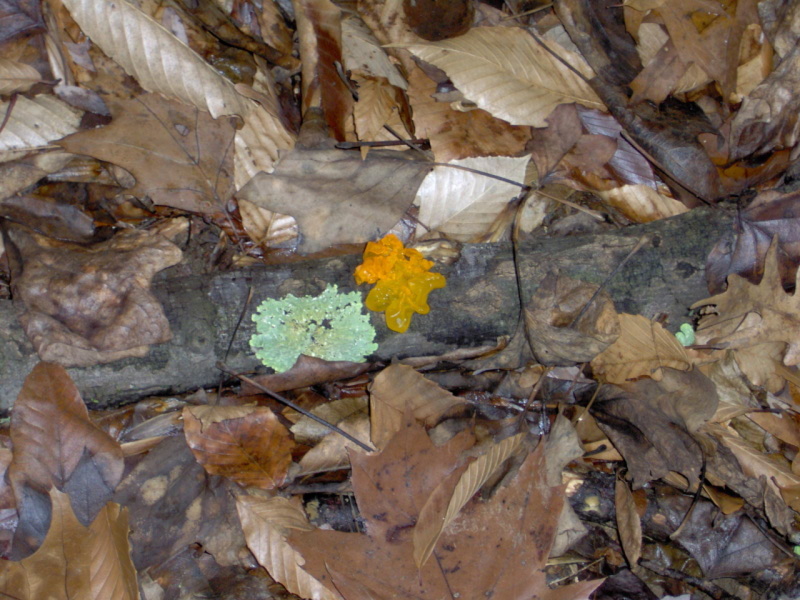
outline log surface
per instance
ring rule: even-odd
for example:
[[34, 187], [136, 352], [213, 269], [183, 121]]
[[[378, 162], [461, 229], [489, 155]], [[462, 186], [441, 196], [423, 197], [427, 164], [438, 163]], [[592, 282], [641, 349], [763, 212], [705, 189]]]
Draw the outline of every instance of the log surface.
[[[348, 256], [231, 272], [175, 277], [165, 270], [154, 283], [153, 291], [162, 303], [174, 334], [170, 342], [153, 347], [147, 357], [69, 370], [85, 401], [95, 407], [106, 407], [157, 394], [173, 394], [218, 384], [220, 375], [214, 364], [223, 358], [251, 285], [255, 294], [225, 360], [232, 369], [253, 372], [260, 366], [246, 343], [254, 330], [250, 315], [264, 298], [318, 293], [329, 283], [338, 283], [341, 291], [356, 289], [352, 274], [361, 257]], [[522, 245], [519, 256], [524, 298], [529, 298], [549, 269], [591, 282], [602, 283], [644, 235], [647, 242], [607, 285], [618, 311], [639, 314], [651, 318], [664, 313], [667, 326], [674, 332], [686, 318], [690, 304], [707, 296], [704, 267], [707, 254], [721, 236], [731, 236], [732, 218], [727, 212], [703, 208], [673, 218], [604, 233], [554, 239], [534, 239]], [[463, 245], [461, 258], [452, 265], [435, 268], [447, 276], [447, 287], [430, 294], [431, 314], [415, 317], [407, 334], [396, 334], [385, 327], [382, 314], [371, 313], [379, 348], [373, 359], [441, 354], [455, 349], [496, 343], [498, 337], [514, 333], [520, 311], [510, 243]], [[38, 360], [16, 319], [16, 309], [11, 301], [0, 301], [0, 409], [11, 408], [26, 376]]]

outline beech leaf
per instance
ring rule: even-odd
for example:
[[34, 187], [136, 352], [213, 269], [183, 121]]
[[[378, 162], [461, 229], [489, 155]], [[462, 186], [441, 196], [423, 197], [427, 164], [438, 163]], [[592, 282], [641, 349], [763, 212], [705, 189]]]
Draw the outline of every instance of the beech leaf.
[[[431, 230], [438, 230], [459, 241], [467, 242], [476, 241], [489, 231], [495, 220], [519, 192], [520, 187], [479, 174], [437, 165], [421, 184], [417, 193], [417, 201], [420, 206], [418, 234]], [[451, 164], [472, 168], [522, 183], [529, 157], [520, 158], [502, 157], [483, 157], [452, 161]]]
[[[558, 104], [577, 102], [591, 108], [603, 109], [604, 105], [588, 84], [543, 47], [525, 29], [506, 27], [475, 27], [462, 36], [433, 43], [405, 45], [415, 56], [445, 71], [455, 85], [466, 97], [491, 114], [514, 125], [547, 126], [546, 119]], [[593, 78], [592, 71], [580, 56], [565, 49], [555, 42], [544, 40], [549, 49], [582, 73], [586, 80]]]
[[64, 0], [64, 5], [85, 34], [107, 55], [111, 57], [147, 91], [160, 93], [176, 98], [201, 110], [208, 111], [214, 118], [224, 115], [236, 115], [243, 117], [252, 109], [252, 103], [237, 92], [232, 83], [219, 74], [196, 53], [155, 20], [125, 0], [110, 2], [106, 0]]
[[288, 431], [278, 420], [273, 411], [263, 407], [251, 407], [246, 415], [242, 414], [242, 407], [232, 406], [214, 407], [213, 415], [209, 415], [207, 410], [202, 411], [205, 424], [201, 429], [201, 420], [195, 413], [195, 408], [188, 407], [183, 410], [185, 436], [188, 444], [197, 460], [208, 473], [225, 476], [244, 486], [252, 486], [270, 490], [283, 483], [291, 460], [292, 443]]

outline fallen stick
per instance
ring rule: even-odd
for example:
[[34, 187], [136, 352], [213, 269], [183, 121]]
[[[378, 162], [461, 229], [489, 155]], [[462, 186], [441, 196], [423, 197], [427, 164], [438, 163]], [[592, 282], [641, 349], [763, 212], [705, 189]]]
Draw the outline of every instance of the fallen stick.
[[[356, 289], [352, 274], [361, 257], [353, 255], [229, 272], [171, 278], [168, 269], [154, 283], [153, 290], [162, 303], [174, 334], [171, 342], [153, 347], [147, 357], [69, 370], [87, 403], [104, 408], [156, 394], [174, 394], [217, 384], [221, 375], [214, 365], [223, 358], [232, 370], [248, 373], [260, 367], [247, 342], [254, 328], [249, 316], [264, 298], [319, 293], [327, 283], [337, 283], [342, 291]], [[520, 270], [523, 280], [523, 298], [529, 298], [549, 269], [595, 283], [602, 283], [644, 235], [645, 243], [606, 285], [618, 311], [639, 314], [651, 318], [665, 314], [667, 327], [674, 331], [685, 320], [690, 304], [707, 296], [704, 267], [707, 254], [720, 237], [731, 230], [732, 218], [727, 212], [703, 208], [669, 219], [599, 234], [527, 241], [520, 248]], [[447, 287], [430, 294], [431, 314], [414, 318], [408, 332], [400, 335], [385, 328], [382, 314], [371, 313], [379, 347], [374, 359], [383, 360], [399, 357], [441, 354], [460, 348], [494, 344], [498, 337], [514, 333], [519, 307], [510, 243], [465, 244], [458, 262], [434, 269], [447, 276]], [[0, 409], [11, 408], [24, 379], [39, 359], [16, 321], [16, 310], [10, 301], [0, 301]], [[255, 294], [228, 353], [224, 356], [251, 285]]]

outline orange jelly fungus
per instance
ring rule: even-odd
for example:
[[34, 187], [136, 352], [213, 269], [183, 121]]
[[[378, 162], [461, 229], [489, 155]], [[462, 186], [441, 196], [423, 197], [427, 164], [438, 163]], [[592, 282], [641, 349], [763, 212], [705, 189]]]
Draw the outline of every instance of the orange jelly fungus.
[[384, 312], [387, 326], [391, 330], [402, 333], [408, 330], [413, 313], [426, 314], [431, 310], [426, 300], [432, 290], [445, 287], [446, 281], [442, 274], [430, 272], [433, 262], [425, 259], [419, 251], [411, 248], [404, 248], [402, 243], [394, 234], [389, 234], [379, 241], [367, 243], [363, 256], [363, 262], [355, 269], [355, 279], [358, 284], [367, 283], [376, 284], [366, 298], [365, 304], [369, 310]]

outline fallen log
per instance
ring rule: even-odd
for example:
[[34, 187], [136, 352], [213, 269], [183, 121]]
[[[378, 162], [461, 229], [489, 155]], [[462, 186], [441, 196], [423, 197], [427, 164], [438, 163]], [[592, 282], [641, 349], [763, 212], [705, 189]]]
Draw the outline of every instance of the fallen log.
[[[162, 303], [174, 334], [170, 342], [153, 347], [146, 357], [85, 368], [68, 369], [87, 403], [97, 407], [117, 405], [149, 395], [174, 394], [218, 384], [221, 375], [214, 365], [223, 358], [232, 369], [250, 373], [260, 366], [247, 345], [254, 328], [249, 316], [264, 298], [319, 293], [327, 283], [337, 283], [342, 291], [356, 289], [352, 274], [361, 257], [353, 255], [229, 272], [176, 277], [166, 270], [154, 281], [153, 291]], [[732, 219], [725, 211], [703, 208], [669, 219], [604, 233], [552, 239], [539, 238], [523, 243], [518, 257], [523, 286], [522, 297], [528, 299], [550, 269], [593, 283], [602, 283], [645, 235], [644, 244], [606, 285], [618, 311], [652, 316], [665, 315], [667, 327], [674, 331], [685, 320], [690, 304], [707, 296], [704, 267], [707, 254], [722, 235], [730, 234]], [[430, 295], [431, 314], [415, 317], [408, 333], [398, 334], [385, 328], [382, 314], [371, 313], [379, 347], [373, 359], [441, 354], [459, 348], [494, 344], [499, 337], [513, 334], [520, 310], [510, 243], [463, 245], [460, 259], [451, 265], [435, 268], [447, 276], [447, 287]], [[17, 321], [12, 301], [0, 301], [0, 409], [11, 408], [24, 380], [38, 359]], [[235, 327], [252, 285], [255, 295], [237, 332]]]

